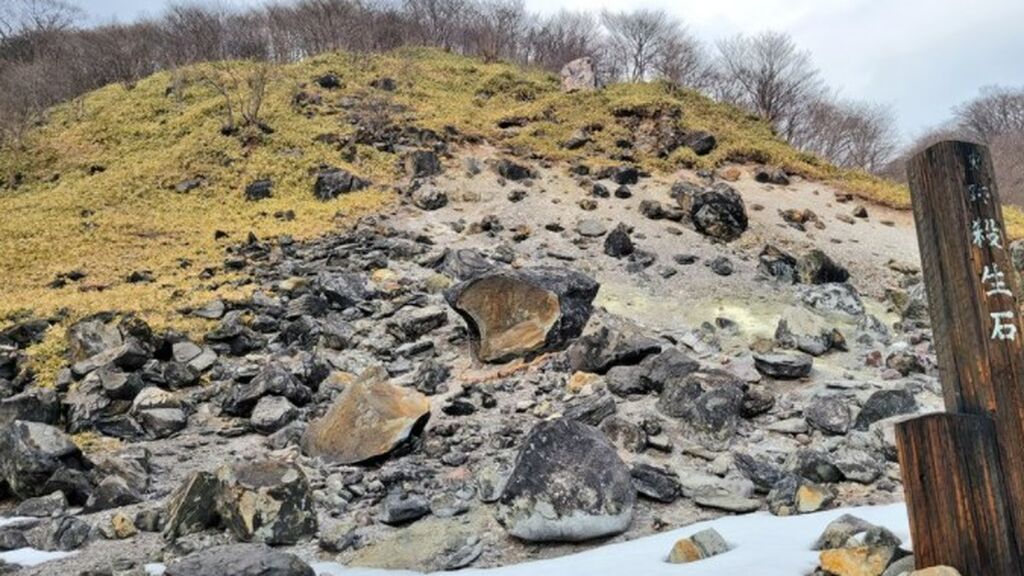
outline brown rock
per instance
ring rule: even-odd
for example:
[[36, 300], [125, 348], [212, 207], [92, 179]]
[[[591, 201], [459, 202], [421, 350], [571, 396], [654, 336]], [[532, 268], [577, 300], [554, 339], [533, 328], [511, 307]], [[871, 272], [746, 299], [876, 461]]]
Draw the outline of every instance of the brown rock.
[[326, 414], [309, 425], [302, 439], [302, 450], [310, 456], [323, 458], [332, 463], [353, 464], [385, 455], [407, 439], [426, 422], [430, 412], [429, 400], [418, 391], [389, 384], [384, 369], [378, 367], [367, 370], [355, 381], [347, 385]]
[[910, 576], [961, 576], [960, 572], [954, 568], [947, 566], [937, 566], [920, 570], [916, 570], [910, 573]]
[[571, 270], [558, 268], [535, 268], [516, 270], [495, 270], [456, 285], [444, 292], [448, 303], [465, 319], [476, 342], [476, 355], [484, 362], [499, 363], [547, 350], [560, 349], [579, 336], [588, 321], [599, 285], [587, 276]]
[[693, 541], [688, 538], [684, 538], [677, 541], [673, 547], [668, 558], [668, 563], [678, 564], [687, 563], [701, 560], [703, 557], [701, 550]]
[[861, 547], [845, 548], [821, 551], [819, 558], [821, 569], [827, 574], [834, 576], [881, 576], [892, 559], [894, 549], [888, 548]]

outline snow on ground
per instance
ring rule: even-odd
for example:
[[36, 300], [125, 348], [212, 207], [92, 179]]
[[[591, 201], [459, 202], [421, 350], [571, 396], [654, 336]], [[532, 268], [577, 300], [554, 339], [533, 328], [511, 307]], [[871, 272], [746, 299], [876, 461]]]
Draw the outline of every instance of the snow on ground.
[[[830, 521], [847, 513], [889, 529], [902, 539], [908, 549], [910, 543], [908, 521], [904, 503], [890, 505], [840, 509], [800, 516], [778, 517], [763, 513], [724, 517], [651, 536], [601, 547], [577, 554], [491, 569], [467, 569], [459, 572], [459, 576], [535, 576], [549, 574], [585, 573], [589, 576], [620, 576], [624, 574], [642, 574], [646, 576], [722, 576], [728, 574], [757, 574], [761, 576], [801, 576], [810, 573], [818, 564], [818, 553], [810, 549]], [[715, 528], [731, 546], [730, 552], [687, 565], [667, 564], [665, 560], [675, 541], [707, 528]], [[349, 568], [336, 563], [321, 562], [312, 564], [318, 576], [416, 576], [417, 572], [354, 568]], [[149, 575], [161, 575], [166, 568], [161, 564], [147, 564], [145, 568]], [[20, 550], [0, 555], [13, 554], [26, 553]], [[7, 562], [21, 563], [4, 557]], [[0, 526], [7, 522], [0, 520]]]
[[[757, 574], [761, 576], [800, 576], [810, 573], [818, 564], [818, 553], [810, 549], [829, 522], [847, 512], [875, 524], [889, 528], [909, 546], [909, 530], [905, 504], [898, 503], [886, 506], [839, 509], [804, 516], [778, 517], [765, 513], [725, 517], [630, 541], [597, 548], [578, 554], [492, 569], [469, 569], [458, 572], [459, 576], [530, 576], [579, 573], [591, 576], [620, 576], [624, 574], [642, 574], [646, 576], [721, 576], [729, 574]], [[667, 564], [665, 560], [674, 542], [706, 528], [715, 528], [732, 547], [727, 553], [687, 565]], [[347, 568], [334, 563], [317, 563], [313, 566], [319, 576], [410, 576], [415, 572]]]
[[51, 552], [38, 550], [33, 548], [22, 548], [4, 552], [0, 552], [0, 561], [8, 564], [19, 565], [25, 567], [31, 567], [51, 561], [65, 558], [74, 555], [74, 552], [63, 552], [57, 551]]

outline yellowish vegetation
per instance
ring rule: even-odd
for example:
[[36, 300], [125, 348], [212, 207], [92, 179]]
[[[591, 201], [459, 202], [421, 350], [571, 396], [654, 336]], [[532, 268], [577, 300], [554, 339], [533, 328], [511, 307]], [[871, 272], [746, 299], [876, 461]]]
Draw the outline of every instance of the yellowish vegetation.
[[[22, 149], [0, 151], [0, 179], [21, 179], [18, 188], [0, 189], [0, 327], [24, 314], [51, 315], [66, 311], [66, 322], [97, 311], [115, 309], [139, 313], [156, 326], [197, 332], [202, 325], [176, 312], [179, 308], [201, 304], [214, 297], [242, 297], [244, 292], [227, 272], [203, 281], [200, 271], [221, 265], [228, 245], [243, 241], [251, 231], [263, 239], [287, 234], [299, 239], [322, 235], [358, 215], [380, 210], [394, 200], [389, 188], [399, 176], [396, 157], [362, 145], [348, 162], [334, 146], [313, 139], [323, 133], [347, 135], [354, 131], [339, 100], [347, 96], [379, 98], [404, 108], [392, 120], [441, 133], [452, 130], [558, 161], [584, 160], [593, 167], [611, 163], [617, 140], [630, 135], [615, 114], [620, 110], [678, 109], [680, 127], [714, 132], [719, 147], [702, 158], [683, 148], [662, 159], [642, 155], [637, 159], [647, 169], [707, 168], [747, 161], [779, 165], [792, 172], [842, 188], [869, 201], [905, 209], [909, 204], [906, 189], [861, 172], [836, 169], [812, 156], [795, 151], [773, 135], [768, 125], [734, 108], [661, 83], [611, 86], [595, 93], [562, 94], [556, 76], [500, 63], [489, 64], [429, 49], [406, 49], [381, 56], [331, 54], [272, 68], [260, 118], [275, 132], [261, 136], [253, 126], [232, 137], [219, 133], [225, 117], [223, 97], [202, 77], [211, 75], [209, 64], [153, 75], [129, 89], [113, 84], [51, 111], [45, 123], [31, 133]], [[345, 168], [376, 183], [376, 187], [324, 203], [312, 198], [314, 171], [320, 163]], [[31, 354], [43, 381], [52, 378], [63, 357], [63, 330], [55, 329]], [[273, 198], [258, 202], [244, 201], [244, 185], [260, 177], [274, 180]], [[565, 150], [560, 144], [584, 126], [601, 126], [592, 143], [577, 151]], [[301, 89], [324, 97], [314, 114], [303, 114], [292, 102]], [[87, 276], [58, 290], [46, 286], [60, 273], [82, 270]], [[328, 72], [338, 75], [345, 86], [333, 91], [319, 89], [311, 80]], [[1007, 222], [1013, 236], [1024, 236], [1024, 215], [1008, 209]], [[391, 94], [368, 87], [371, 81], [386, 76], [398, 81], [398, 89]], [[151, 270], [157, 281], [133, 285], [125, 280], [132, 271]], [[199, 176], [205, 184], [184, 194], [174, 191], [175, 184]], [[529, 120], [523, 127], [502, 131], [497, 121], [515, 117]], [[219, 64], [243, 78], [252, 63]], [[237, 101], [245, 100], [246, 82], [235, 82], [231, 88]], [[275, 212], [295, 210], [294, 222], [275, 218]], [[215, 240], [214, 231], [226, 232], [227, 239]]]

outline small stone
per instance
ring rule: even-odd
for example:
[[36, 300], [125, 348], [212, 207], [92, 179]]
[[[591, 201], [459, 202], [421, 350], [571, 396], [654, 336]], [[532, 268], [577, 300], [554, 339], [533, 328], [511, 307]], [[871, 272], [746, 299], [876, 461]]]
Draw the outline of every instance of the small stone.
[[778, 379], [796, 379], [805, 377], [810, 374], [813, 364], [813, 359], [810, 355], [787, 353], [775, 353], [773, 354], [754, 354], [754, 360], [757, 371], [766, 376]]
[[118, 539], [126, 539], [135, 536], [138, 532], [133, 520], [123, 512], [119, 512], [115, 513], [111, 520], [111, 524], [113, 531], [113, 535]]
[[384, 502], [384, 509], [379, 521], [389, 525], [399, 525], [409, 523], [423, 517], [431, 512], [430, 504], [426, 498], [417, 494], [403, 494], [395, 492], [388, 496]]

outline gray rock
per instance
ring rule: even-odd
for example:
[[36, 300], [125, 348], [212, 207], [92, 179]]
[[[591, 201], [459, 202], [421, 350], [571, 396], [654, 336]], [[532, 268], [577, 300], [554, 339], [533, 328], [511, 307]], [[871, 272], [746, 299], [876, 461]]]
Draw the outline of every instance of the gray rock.
[[646, 357], [661, 352], [662, 346], [659, 341], [629, 330], [615, 330], [602, 326], [598, 331], [581, 337], [568, 348], [567, 355], [572, 370], [603, 374], [614, 366], [639, 364]]
[[615, 449], [599, 431], [586, 425], [565, 418], [537, 424], [524, 441], [513, 472], [498, 503], [498, 518], [513, 536], [528, 541], [580, 541], [618, 534], [626, 530], [632, 519], [636, 495], [628, 469], [618, 456]]
[[854, 429], [861, 431], [867, 430], [872, 423], [895, 416], [914, 413], [917, 409], [917, 403], [912, 393], [904, 389], [894, 389], [892, 390], [881, 390], [873, 393], [865, 402], [855, 421]]
[[801, 286], [798, 292], [799, 299], [807, 306], [820, 312], [833, 313], [859, 318], [865, 314], [864, 305], [857, 290], [850, 283], [831, 283], [817, 285]]
[[163, 531], [164, 538], [170, 540], [201, 531], [216, 524], [218, 520], [217, 507], [220, 484], [215, 475], [208, 472], [200, 471], [192, 474], [170, 496], [165, 507], [166, 522]]
[[681, 487], [677, 475], [669, 470], [646, 464], [637, 464], [631, 470], [633, 484], [639, 494], [652, 500], [664, 503], [671, 503], [677, 500], [681, 495]]
[[[730, 186], [724, 183], [720, 183], [709, 189], [703, 189], [696, 191], [688, 201], [690, 217], [697, 231], [707, 236], [720, 240], [728, 242], [740, 237], [747, 228], [748, 220], [744, 203], [741, 196]], [[686, 211], [687, 206], [681, 199], [681, 203]]]
[[563, 66], [560, 73], [562, 85], [562, 89], [567, 92], [586, 91], [592, 91], [597, 88], [597, 84], [595, 67], [591, 58], [587, 57], [583, 57], [569, 62]]
[[253, 429], [262, 434], [272, 434], [294, 420], [298, 416], [298, 412], [294, 405], [285, 397], [270, 395], [260, 399], [253, 410], [249, 421]]
[[368, 181], [360, 178], [345, 170], [336, 168], [328, 168], [319, 172], [314, 187], [313, 194], [316, 199], [326, 201], [334, 199], [341, 195], [365, 188], [372, 184]]
[[227, 414], [235, 416], [250, 416], [258, 401], [266, 395], [278, 395], [286, 398], [294, 404], [301, 406], [307, 404], [312, 398], [312, 392], [304, 385], [286, 368], [278, 362], [270, 362], [247, 384], [237, 384], [231, 387], [222, 404], [222, 410]]
[[5, 482], [10, 493], [21, 499], [47, 495], [51, 491], [45, 489], [46, 483], [56, 472], [69, 467], [78, 470], [84, 469], [85, 461], [79, 449], [66, 434], [54, 427], [44, 424], [31, 422], [15, 421], [0, 432], [0, 475]]
[[305, 475], [296, 465], [278, 461], [263, 460], [254, 462], [241, 462], [234, 465], [226, 465], [218, 470], [217, 477], [220, 483], [217, 509], [224, 523], [240, 540], [261, 542], [274, 545], [283, 544], [293, 544], [316, 533], [318, 524], [311, 491]]
[[684, 379], [667, 384], [660, 395], [657, 408], [661, 413], [681, 420], [694, 435], [693, 439], [710, 449], [723, 449], [734, 436], [738, 425], [743, 397], [743, 383], [734, 376], [724, 371], [709, 371], [690, 374]]
[[34, 422], [53, 425], [60, 419], [60, 404], [55, 390], [46, 388], [33, 388], [0, 401], [0, 430], [17, 420]]
[[850, 276], [849, 272], [843, 267], [832, 260], [829, 256], [819, 249], [813, 249], [800, 258], [797, 267], [797, 277], [800, 282], [807, 284], [815, 284], [838, 283], [846, 282]]
[[604, 223], [599, 220], [587, 218], [589, 219], [582, 219], [578, 221], [575, 228], [577, 233], [582, 236], [587, 237], [594, 238], [603, 236], [608, 233], [607, 228]]
[[21, 516], [41, 518], [49, 517], [64, 512], [67, 508], [68, 504], [67, 499], [62, 492], [57, 491], [47, 495], [41, 496], [24, 500], [14, 509], [14, 516]]
[[446, 248], [438, 260], [433, 264], [433, 268], [438, 272], [458, 281], [468, 280], [491, 270], [497, 265], [478, 251], [473, 249], [454, 249]]
[[315, 576], [314, 569], [294, 555], [276, 551], [264, 545], [242, 544], [235, 544], [210, 548], [192, 554], [169, 564], [165, 572], [165, 576], [224, 576], [229, 574], [233, 576]]
[[827, 434], [844, 435], [849, 431], [852, 419], [849, 409], [844, 398], [832, 395], [814, 397], [804, 411], [804, 415], [808, 423], [815, 428]]
[[614, 258], [623, 258], [634, 253], [635, 247], [630, 236], [629, 228], [620, 222], [605, 238], [604, 245], [604, 253]]
[[389, 525], [398, 525], [410, 523], [423, 517], [431, 512], [430, 502], [423, 495], [394, 492], [385, 499], [380, 521]]
[[579, 397], [569, 402], [564, 411], [564, 418], [593, 426], [598, 426], [607, 418], [616, 412], [616, 403], [610, 395], [604, 394], [593, 394]]
[[772, 354], [754, 354], [755, 369], [765, 376], [777, 379], [796, 379], [805, 377], [810, 374], [813, 364], [813, 357], [803, 354], [776, 353]]
[[848, 540], [856, 534], [866, 531], [874, 525], [853, 515], [848, 514], [844, 514], [828, 524], [813, 546], [813, 550], [824, 550], [835, 549], [843, 547]]
[[142, 496], [134, 489], [128, 483], [123, 477], [111, 475], [105, 478], [98, 484], [85, 505], [84, 511], [89, 513], [136, 504], [142, 501]]
[[414, 205], [422, 210], [429, 211], [439, 210], [448, 204], [448, 195], [442, 190], [434, 186], [427, 185], [418, 188], [412, 192], [411, 198]]

